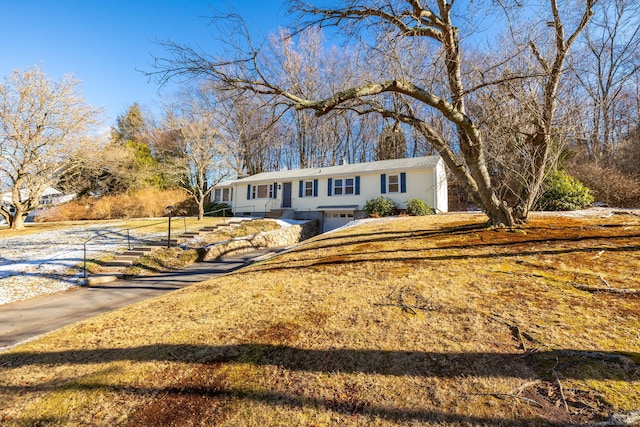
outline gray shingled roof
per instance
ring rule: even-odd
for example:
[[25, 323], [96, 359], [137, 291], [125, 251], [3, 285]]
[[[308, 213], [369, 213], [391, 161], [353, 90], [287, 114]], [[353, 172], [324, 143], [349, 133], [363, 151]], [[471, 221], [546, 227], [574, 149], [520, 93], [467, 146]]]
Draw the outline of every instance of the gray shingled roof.
[[402, 171], [435, 167], [441, 156], [427, 156], [421, 157], [386, 160], [380, 161], [315, 168], [269, 172], [265, 172], [233, 181], [222, 182], [217, 186], [226, 186], [232, 183], [237, 184], [260, 182], [271, 182], [287, 180], [306, 179], [315, 179], [323, 177], [350, 176], [349, 175], [385, 172]]

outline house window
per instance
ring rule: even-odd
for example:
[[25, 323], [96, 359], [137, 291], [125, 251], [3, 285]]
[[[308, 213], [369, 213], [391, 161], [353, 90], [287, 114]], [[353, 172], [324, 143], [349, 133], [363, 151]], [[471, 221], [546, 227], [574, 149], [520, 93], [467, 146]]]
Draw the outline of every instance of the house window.
[[299, 198], [312, 197], [318, 197], [318, 179], [303, 181], [299, 181], [299, 187], [298, 196]]
[[390, 193], [406, 193], [407, 189], [406, 190], [407, 183], [406, 174], [407, 173], [403, 172], [399, 174], [380, 174], [380, 190], [381, 194]]
[[396, 193], [400, 192], [400, 176], [398, 175], [388, 175], [388, 186], [387, 191], [390, 193]]
[[314, 191], [313, 181], [305, 181], [304, 184], [304, 189], [303, 196], [306, 197], [313, 197], [314, 193], [313, 189]]
[[355, 192], [355, 178], [341, 178], [333, 180], [333, 195], [353, 195]]
[[214, 201], [219, 202], [224, 202], [231, 201], [232, 199], [232, 189], [230, 188], [225, 188], [221, 189], [215, 189], [214, 192]]
[[261, 185], [252, 185], [252, 199], [273, 198], [273, 184], [265, 184]]
[[329, 197], [337, 195], [360, 195], [360, 176], [356, 176], [354, 177], [332, 179], [334, 178], [328, 178], [328, 195]]

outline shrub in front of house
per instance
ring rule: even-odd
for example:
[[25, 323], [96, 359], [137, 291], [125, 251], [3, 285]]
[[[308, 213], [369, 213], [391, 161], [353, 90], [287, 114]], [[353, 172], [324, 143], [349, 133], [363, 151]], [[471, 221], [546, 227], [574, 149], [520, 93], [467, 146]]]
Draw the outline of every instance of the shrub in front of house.
[[205, 214], [209, 214], [207, 216], [221, 217], [226, 216], [232, 216], [232, 210], [229, 204], [222, 202], [210, 202], [205, 204], [204, 208]]
[[392, 200], [388, 198], [380, 196], [374, 199], [368, 200], [365, 205], [365, 211], [368, 216], [379, 217], [389, 216], [393, 215], [398, 211], [398, 207], [396, 203]]
[[406, 214], [413, 216], [423, 216], [436, 214], [435, 213], [434, 209], [429, 206], [423, 200], [414, 198], [406, 201]]
[[574, 178], [565, 171], [560, 170], [550, 174], [545, 180], [543, 187], [543, 193], [534, 207], [538, 210], [551, 211], [563, 211], [578, 210], [590, 205], [594, 199], [590, 189], [583, 185], [581, 182]]

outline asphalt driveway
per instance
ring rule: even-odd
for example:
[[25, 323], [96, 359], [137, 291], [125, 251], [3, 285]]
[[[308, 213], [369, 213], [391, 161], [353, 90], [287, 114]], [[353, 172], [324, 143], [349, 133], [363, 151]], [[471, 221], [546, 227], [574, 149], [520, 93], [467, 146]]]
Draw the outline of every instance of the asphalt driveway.
[[264, 259], [279, 250], [271, 248], [248, 252], [226, 257], [222, 260], [196, 263], [179, 270], [150, 276], [139, 277], [127, 280], [121, 280], [89, 287], [74, 288], [68, 291], [7, 304], [0, 305], [0, 352], [22, 342], [78, 321], [140, 301], [161, 295], [221, 275], [229, 273], [257, 260]]

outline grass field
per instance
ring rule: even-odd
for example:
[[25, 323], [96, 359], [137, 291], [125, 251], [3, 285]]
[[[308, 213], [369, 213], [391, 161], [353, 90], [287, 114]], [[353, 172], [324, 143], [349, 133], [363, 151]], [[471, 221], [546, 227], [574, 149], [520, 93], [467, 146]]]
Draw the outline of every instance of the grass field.
[[640, 409], [640, 216], [627, 214], [590, 218], [538, 215], [520, 229], [486, 229], [481, 215], [457, 214], [370, 222], [309, 240], [288, 253], [221, 278], [81, 322], [0, 354], [0, 422], [4, 425], [128, 425], [132, 426], [203, 425], [254, 426], [289, 425], [585, 425]]

